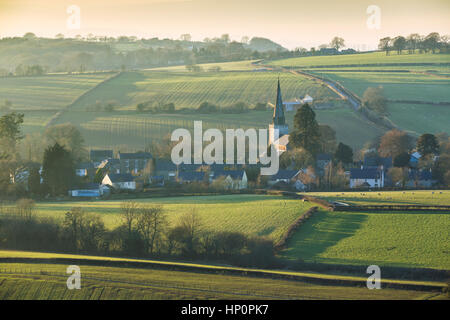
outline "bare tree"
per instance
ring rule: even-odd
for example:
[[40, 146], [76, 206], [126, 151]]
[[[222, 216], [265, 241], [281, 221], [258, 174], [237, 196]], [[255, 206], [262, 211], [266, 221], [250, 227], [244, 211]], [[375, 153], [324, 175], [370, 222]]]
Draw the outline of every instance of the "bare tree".
[[139, 204], [136, 202], [128, 201], [130, 202], [122, 202], [121, 207], [121, 215], [127, 227], [128, 235], [130, 236], [132, 232], [133, 226], [134, 221], [136, 220], [138, 216]]
[[148, 205], [143, 207], [139, 210], [139, 214], [137, 222], [137, 227], [145, 244], [146, 248], [146, 252], [153, 254], [155, 250], [156, 244], [161, 238], [163, 233], [167, 226], [167, 220], [164, 212], [162, 207], [157, 205]]

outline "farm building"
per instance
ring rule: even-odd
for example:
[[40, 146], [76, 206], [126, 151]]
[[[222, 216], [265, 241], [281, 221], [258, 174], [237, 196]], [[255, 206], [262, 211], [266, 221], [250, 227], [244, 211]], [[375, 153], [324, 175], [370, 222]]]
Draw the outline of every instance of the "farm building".
[[99, 197], [108, 192], [109, 191], [108, 187], [103, 187], [99, 184], [95, 183], [89, 183], [84, 185], [83, 185], [73, 188], [69, 191], [69, 196], [74, 197]]
[[156, 176], [162, 176], [165, 180], [174, 181], [176, 177], [178, 169], [176, 165], [170, 160], [161, 159], [157, 159], [155, 165]]
[[112, 187], [119, 190], [136, 190], [136, 184], [135, 179], [131, 174], [127, 173], [125, 174], [106, 174], [102, 181], [102, 184], [111, 186]]
[[299, 107], [302, 105], [302, 100], [295, 98], [295, 99], [288, 101], [283, 102], [284, 108], [285, 106], [285, 111], [290, 112], [290, 111], [294, 111]]

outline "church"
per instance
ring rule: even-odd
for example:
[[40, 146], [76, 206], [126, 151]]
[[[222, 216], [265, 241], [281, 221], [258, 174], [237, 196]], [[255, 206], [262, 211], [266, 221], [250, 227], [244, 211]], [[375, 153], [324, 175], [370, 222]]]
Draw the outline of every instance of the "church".
[[278, 78], [277, 91], [276, 104], [274, 109], [272, 122], [269, 126], [269, 145], [273, 145], [276, 151], [280, 154], [286, 150], [289, 142], [289, 131], [287, 123], [286, 125], [285, 113], [282, 98], [280, 85], [280, 81]]

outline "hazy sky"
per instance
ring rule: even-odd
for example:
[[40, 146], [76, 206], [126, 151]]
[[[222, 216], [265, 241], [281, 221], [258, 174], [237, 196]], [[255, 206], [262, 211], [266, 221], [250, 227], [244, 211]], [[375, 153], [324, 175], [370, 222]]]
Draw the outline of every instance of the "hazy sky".
[[[240, 40], [242, 36], [260, 36], [267, 37], [291, 49], [298, 46], [309, 47], [327, 43], [336, 35], [343, 37], [347, 45], [352, 47], [364, 45], [376, 46], [379, 38], [386, 36], [405, 35], [412, 33], [426, 34], [435, 31], [441, 34], [450, 34], [450, 0], [313, 0], [181, 0], [0, 0], [0, 37], [20, 35], [30, 31], [42, 36], [52, 37], [59, 32], [67, 36], [94, 34], [111, 36], [132, 35], [140, 37], [178, 38], [182, 33], [190, 33], [195, 41], [208, 37], [218, 36], [227, 32], [233, 40]], [[66, 10], [71, 4], [80, 7], [80, 29], [69, 29], [66, 24], [70, 15]], [[380, 29], [368, 28], [366, 23], [370, 15], [366, 11], [371, 4], [380, 7]]]

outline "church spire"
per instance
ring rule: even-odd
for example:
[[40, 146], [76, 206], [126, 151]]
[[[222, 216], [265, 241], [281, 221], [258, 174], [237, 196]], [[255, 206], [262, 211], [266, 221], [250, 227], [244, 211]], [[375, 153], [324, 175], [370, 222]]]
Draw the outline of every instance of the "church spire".
[[273, 120], [273, 124], [276, 125], [285, 125], [285, 118], [283, 104], [282, 99], [280, 85], [280, 81], [278, 77], [277, 95], [276, 104], [276, 105], [274, 109]]

